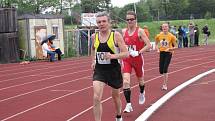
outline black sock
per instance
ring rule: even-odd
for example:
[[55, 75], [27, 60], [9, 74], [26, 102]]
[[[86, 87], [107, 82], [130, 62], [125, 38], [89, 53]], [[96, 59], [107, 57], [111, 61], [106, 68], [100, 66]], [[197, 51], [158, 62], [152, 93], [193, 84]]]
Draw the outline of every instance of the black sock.
[[122, 116], [121, 115], [117, 115], [116, 118], [121, 118]]
[[145, 85], [139, 85], [140, 91], [140, 93], [143, 93], [144, 91]]
[[126, 102], [129, 103], [130, 103], [130, 100], [131, 92], [130, 88], [126, 88], [128, 89], [123, 89], [124, 95], [126, 99]]

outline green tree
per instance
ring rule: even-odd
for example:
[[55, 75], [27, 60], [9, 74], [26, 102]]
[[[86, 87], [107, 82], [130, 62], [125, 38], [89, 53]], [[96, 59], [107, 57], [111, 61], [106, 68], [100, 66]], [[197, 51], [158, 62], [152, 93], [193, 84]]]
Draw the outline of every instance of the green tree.
[[81, 4], [82, 12], [86, 12], [88, 13], [90, 12], [95, 13], [101, 11], [110, 11], [112, 7], [111, 2], [111, 0], [81, 0]]
[[18, 14], [29, 13], [34, 13], [38, 14], [39, 13], [43, 10], [44, 10], [49, 7], [53, 6], [54, 8], [58, 8], [57, 7], [59, 4], [59, 0], [6, 0], [7, 4], [11, 6], [13, 4], [17, 4], [18, 10], [17, 9], [18, 13]]
[[121, 9], [119, 13], [119, 17], [124, 19], [125, 21], [126, 12], [129, 11], [135, 11], [135, 7], [136, 8], [137, 20], [139, 22], [146, 21], [150, 18], [149, 11], [149, 10], [145, 3], [133, 3], [129, 4], [125, 6]]

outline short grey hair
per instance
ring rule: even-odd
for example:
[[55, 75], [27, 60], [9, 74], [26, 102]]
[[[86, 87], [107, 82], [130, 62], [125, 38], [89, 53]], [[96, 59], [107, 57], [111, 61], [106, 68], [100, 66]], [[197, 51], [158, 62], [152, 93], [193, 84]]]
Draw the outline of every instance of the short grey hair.
[[108, 22], [111, 22], [111, 19], [109, 15], [106, 11], [102, 11], [104, 12], [98, 12], [96, 15], [96, 17], [101, 17], [106, 16], [108, 18]]

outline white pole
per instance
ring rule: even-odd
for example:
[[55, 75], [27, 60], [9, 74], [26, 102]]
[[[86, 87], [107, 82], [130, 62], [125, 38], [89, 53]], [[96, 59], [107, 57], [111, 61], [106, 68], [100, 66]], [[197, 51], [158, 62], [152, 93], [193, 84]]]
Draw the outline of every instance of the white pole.
[[136, 11], [136, 4], [134, 2], [134, 10], [135, 14], [137, 14]]
[[137, 24], [137, 13], [136, 8], [136, 4], [134, 2], [134, 11], [136, 15], [136, 26]]

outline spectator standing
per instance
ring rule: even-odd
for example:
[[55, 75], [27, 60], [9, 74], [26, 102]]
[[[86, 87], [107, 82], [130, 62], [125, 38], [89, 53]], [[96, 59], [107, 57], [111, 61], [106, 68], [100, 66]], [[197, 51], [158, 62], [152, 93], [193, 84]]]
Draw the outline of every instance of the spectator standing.
[[194, 31], [195, 35], [194, 37], [195, 43], [194, 41], [194, 46], [199, 46], [199, 29], [197, 24], [195, 24]]
[[180, 25], [178, 29], [178, 48], [182, 48], [183, 34], [182, 26]]
[[208, 45], [208, 37], [210, 36], [210, 32], [207, 24], [202, 28], [202, 32], [203, 32], [205, 38], [204, 43], [206, 45]]
[[188, 46], [193, 47], [194, 46], [195, 36], [194, 28], [194, 24], [192, 23], [190, 23], [188, 27], [189, 29], [190, 45]]
[[189, 33], [188, 29], [184, 24], [182, 28], [183, 36], [183, 45], [184, 47], [188, 47], [188, 39], [187, 34]]

